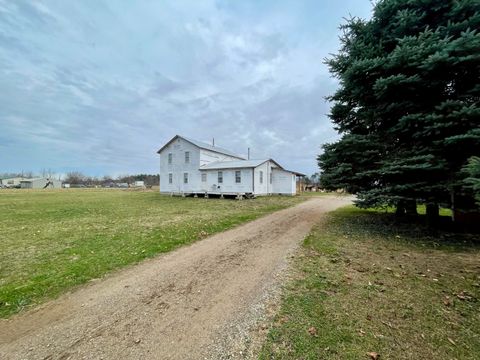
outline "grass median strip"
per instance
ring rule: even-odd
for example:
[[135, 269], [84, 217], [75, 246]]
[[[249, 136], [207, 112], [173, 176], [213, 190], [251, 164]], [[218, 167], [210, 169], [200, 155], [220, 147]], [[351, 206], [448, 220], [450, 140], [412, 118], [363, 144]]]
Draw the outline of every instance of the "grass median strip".
[[274, 196], [242, 201], [211, 199], [168, 197], [152, 191], [142, 191], [69, 189], [45, 191], [4, 190], [0, 191], [0, 206], [2, 213], [0, 224], [0, 317], [7, 317], [23, 309], [56, 296], [78, 284], [100, 277], [113, 270], [174, 249], [181, 246], [302, 201], [300, 197], [284, 197]]
[[414, 359], [478, 359], [480, 352], [480, 251], [478, 235], [458, 234], [441, 232], [425, 234], [425, 229], [412, 224], [395, 222], [392, 215], [346, 207], [329, 214], [326, 223], [316, 228], [306, 240], [301, 255], [294, 260], [295, 271], [292, 279], [285, 288], [281, 308], [272, 325], [259, 359]]

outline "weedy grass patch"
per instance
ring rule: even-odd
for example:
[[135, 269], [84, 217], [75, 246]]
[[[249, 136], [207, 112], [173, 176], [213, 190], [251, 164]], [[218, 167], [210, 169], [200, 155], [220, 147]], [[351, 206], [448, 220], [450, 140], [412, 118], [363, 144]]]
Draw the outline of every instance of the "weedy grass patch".
[[316, 228], [305, 241], [303, 252], [294, 260], [294, 276], [285, 288], [281, 306], [267, 337], [259, 358], [265, 359], [480, 359], [480, 251], [478, 235], [428, 231], [421, 225], [396, 222], [391, 214], [357, 209], [352, 206], [330, 213], [324, 224]]
[[26, 308], [54, 297], [77, 285], [102, 276], [111, 271], [173, 249], [297, 203], [305, 199], [298, 197], [284, 197], [274, 196], [241, 201], [195, 198], [185, 198], [164, 196], [152, 191], [67, 189], [61, 190], [1, 190], [0, 195], [0, 208], [2, 212], [0, 223], [0, 317], [7, 317]]

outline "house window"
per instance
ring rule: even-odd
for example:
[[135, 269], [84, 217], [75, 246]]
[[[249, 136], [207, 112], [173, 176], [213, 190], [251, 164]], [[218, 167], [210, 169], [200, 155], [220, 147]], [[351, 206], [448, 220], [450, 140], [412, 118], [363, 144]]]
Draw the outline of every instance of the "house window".
[[221, 183], [223, 183], [223, 173], [224, 172], [220, 171], [218, 173], [218, 181], [219, 185]]
[[270, 184], [272, 184], [273, 177], [273, 173], [271, 171], [270, 173], [269, 180]]
[[241, 183], [241, 171], [235, 171], [235, 182], [237, 183]]
[[188, 184], [188, 174], [186, 171], [184, 174], [183, 180], [184, 184]]
[[207, 180], [207, 173], [202, 173], [201, 176], [201, 180], [202, 182], [206, 182]]
[[185, 153], [185, 162], [187, 165], [190, 161], [190, 153], [191, 152], [187, 151]]
[[259, 178], [260, 184], [263, 184], [263, 171], [260, 171], [259, 174]]
[[170, 173], [168, 175], [168, 180], [169, 184], [172, 184], [173, 182], [173, 175], [174, 174]]
[[168, 164], [172, 164], [173, 153], [172, 155], [172, 153], [168, 153]]

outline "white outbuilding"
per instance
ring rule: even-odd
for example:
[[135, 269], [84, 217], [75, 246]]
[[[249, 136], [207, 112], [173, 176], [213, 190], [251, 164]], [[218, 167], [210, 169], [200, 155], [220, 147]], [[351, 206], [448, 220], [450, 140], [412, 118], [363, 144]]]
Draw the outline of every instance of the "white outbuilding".
[[29, 178], [19, 177], [15, 177], [13, 178], [9, 178], [1, 179], [0, 182], [4, 187], [16, 187], [20, 185], [21, 181], [25, 180], [29, 180]]
[[31, 179], [25, 179], [19, 182], [22, 189], [36, 189], [51, 188], [55, 188], [57, 189], [62, 188], [62, 182], [59, 180], [44, 178], [35, 178]]
[[276, 194], [295, 195], [297, 177], [304, 174], [286, 170], [278, 163], [272, 159], [246, 159], [228, 150], [184, 137], [176, 135], [157, 152], [160, 156], [160, 193], [178, 194], [255, 196]]

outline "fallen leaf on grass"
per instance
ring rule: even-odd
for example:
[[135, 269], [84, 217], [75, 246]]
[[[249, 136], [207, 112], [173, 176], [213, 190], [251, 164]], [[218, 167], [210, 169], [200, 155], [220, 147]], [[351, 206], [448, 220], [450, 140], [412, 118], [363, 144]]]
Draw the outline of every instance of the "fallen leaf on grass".
[[461, 292], [457, 294], [456, 295], [458, 299], [463, 300], [472, 300], [472, 298], [469, 294], [464, 291]]
[[397, 329], [389, 322], [381, 321], [383, 324], [393, 329]]
[[449, 338], [448, 337], [448, 341], [453, 345], [456, 345], [456, 343], [453, 339]]
[[312, 336], [317, 336], [317, 329], [315, 327], [311, 327], [308, 329], [308, 333]]
[[380, 355], [378, 353], [374, 352], [367, 352], [367, 356], [371, 357], [370, 358], [370, 359], [375, 360], [379, 359]]
[[449, 296], [445, 296], [445, 298], [443, 302], [445, 306], [450, 306], [452, 305], [452, 301]]

